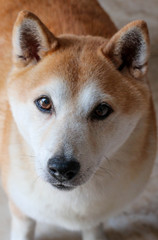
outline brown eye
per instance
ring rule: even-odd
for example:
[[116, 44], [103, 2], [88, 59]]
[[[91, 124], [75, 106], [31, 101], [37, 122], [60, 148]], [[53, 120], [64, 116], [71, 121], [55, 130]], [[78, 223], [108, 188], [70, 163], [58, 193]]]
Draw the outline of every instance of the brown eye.
[[40, 98], [36, 100], [35, 99], [35, 103], [38, 109], [41, 111], [48, 113], [50, 113], [52, 109], [52, 102], [49, 97], [45, 96], [44, 96]]
[[113, 110], [109, 104], [105, 103], [102, 103], [100, 104], [95, 108], [91, 114], [91, 119], [94, 120], [103, 120], [110, 115], [113, 111]]

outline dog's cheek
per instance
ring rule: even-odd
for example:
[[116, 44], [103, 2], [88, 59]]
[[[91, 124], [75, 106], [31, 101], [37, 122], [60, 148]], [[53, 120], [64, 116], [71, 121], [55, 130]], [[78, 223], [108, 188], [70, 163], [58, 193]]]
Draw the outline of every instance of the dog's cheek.
[[133, 114], [129, 115], [121, 114], [117, 114], [112, 118], [108, 120], [108, 119], [104, 121], [101, 123], [96, 123], [96, 124], [93, 131], [91, 129], [91, 134], [89, 138], [91, 144], [90, 148], [93, 155], [97, 162], [102, 160], [101, 159], [106, 161], [106, 159], [111, 157], [127, 140], [130, 135], [134, 129], [140, 118], [140, 114]]

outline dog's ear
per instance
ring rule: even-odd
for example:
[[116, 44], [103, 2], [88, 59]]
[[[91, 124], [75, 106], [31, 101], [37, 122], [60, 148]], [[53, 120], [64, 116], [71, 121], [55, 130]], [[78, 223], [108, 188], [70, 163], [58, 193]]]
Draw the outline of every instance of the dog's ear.
[[16, 65], [21, 66], [25, 66], [31, 63], [32, 64], [36, 64], [47, 52], [56, 48], [58, 43], [56, 38], [40, 20], [37, 16], [30, 12], [26, 11], [21, 11], [18, 16], [13, 29], [13, 36], [12, 40], [13, 46], [13, 60]]
[[147, 70], [149, 54], [149, 37], [147, 25], [144, 21], [139, 20], [130, 23], [124, 27], [119, 31], [111, 38], [107, 44], [102, 46], [102, 53], [112, 61], [116, 68], [120, 71], [122, 71], [124, 67], [127, 67], [130, 73], [134, 78], [139, 79], [140, 79], [146, 74]]

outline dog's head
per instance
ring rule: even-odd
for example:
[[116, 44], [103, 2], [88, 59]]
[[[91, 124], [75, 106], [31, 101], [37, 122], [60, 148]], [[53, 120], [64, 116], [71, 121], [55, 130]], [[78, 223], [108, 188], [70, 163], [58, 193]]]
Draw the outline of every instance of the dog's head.
[[35, 15], [29, 12], [23, 11], [19, 15], [15, 24], [13, 32], [13, 67], [8, 80], [8, 94], [12, 112], [16, 123], [21, 134], [28, 144], [32, 147], [35, 157], [35, 163], [37, 174], [55, 186], [61, 189], [71, 189], [86, 182], [90, 177], [94, 176], [102, 164], [106, 162], [126, 141], [129, 137], [148, 106], [149, 96], [148, 87], [145, 78], [147, 67], [149, 44], [148, 33], [146, 24], [142, 21], [136, 21], [127, 25], [113, 36], [110, 40], [100, 37], [65, 35], [55, 37]]

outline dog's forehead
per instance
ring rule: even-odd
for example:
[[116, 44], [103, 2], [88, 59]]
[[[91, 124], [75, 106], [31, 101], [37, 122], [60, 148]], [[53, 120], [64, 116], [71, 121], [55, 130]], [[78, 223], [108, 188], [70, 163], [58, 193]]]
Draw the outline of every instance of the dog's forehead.
[[105, 62], [98, 54], [98, 50], [101, 44], [102, 40], [93, 38], [89, 40], [89, 38], [78, 39], [77, 37], [77, 40], [73, 39], [73, 40], [68, 39], [66, 43], [60, 43], [64, 45], [58, 50], [48, 57], [47, 67], [47, 69], [49, 65], [48, 74], [52, 72], [60, 76], [71, 85], [72, 88], [74, 92], [85, 82], [89, 81], [90, 78], [97, 78], [97, 80], [100, 74], [100, 78], [102, 73], [105, 72], [106, 68], [107, 67]]
[[85, 82], [92, 78], [100, 78], [101, 80], [101, 75], [105, 75], [106, 67], [106, 61], [98, 55], [98, 50], [105, 40], [105, 39], [94, 37], [62, 37], [59, 42], [59, 48], [55, 51], [48, 53], [48, 55], [37, 64], [32, 67], [29, 67], [25, 69], [20, 70], [16, 76], [22, 84], [23, 86], [26, 85], [26, 88], [30, 90], [37, 87], [41, 85], [45, 85], [51, 78], [54, 75], [58, 76], [66, 81], [72, 88], [74, 92]]
[[[75, 41], [71, 41], [67, 40], [66, 47], [62, 46], [54, 52], [50, 53], [40, 62], [36, 65], [23, 71], [19, 74], [18, 72], [18, 81], [23, 87], [23, 88], [31, 91], [49, 85], [50, 87], [57, 86], [61, 90], [60, 84], [64, 82], [71, 91], [71, 95], [77, 95], [80, 89], [84, 86], [91, 83], [95, 81], [100, 82], [105, 82], [108, 69], [105, 59], [101, 58], [97, 52], [98, 48], [100, 47], [101, 43], [97, 40], [90, 41], [85, 38], [84, 41], [82, 39]], [[14, 76], [17, 77], [17, 75]], [[59, 79], [59, 81], [56, 80]], [[59, 82], [59, 84], [56, 83]]]

